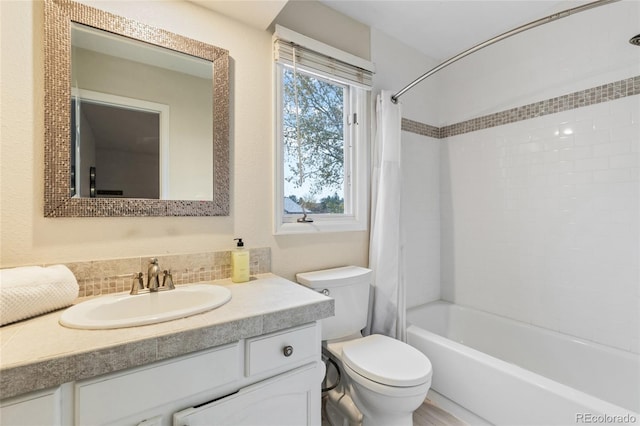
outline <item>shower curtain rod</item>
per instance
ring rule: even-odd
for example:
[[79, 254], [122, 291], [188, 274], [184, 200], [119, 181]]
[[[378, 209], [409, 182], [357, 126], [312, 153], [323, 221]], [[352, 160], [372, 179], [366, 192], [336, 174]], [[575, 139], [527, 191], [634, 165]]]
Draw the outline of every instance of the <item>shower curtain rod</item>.
[[611, 3], [616, 2], [621, 0], [598, 0], [593, 2], [565, 10], [531, 22], [518, 27], [494, 37], [486, 41], [472, 47], [447, 60], [435, 67], [425, 73], [406, 86], [395, 94], [391, 96], [391, 101], [396, 104], [400, 97], [419, 83], [430, 76], [449, 65], [471, 54], [497, 42], [525, 31], [574, 14]]

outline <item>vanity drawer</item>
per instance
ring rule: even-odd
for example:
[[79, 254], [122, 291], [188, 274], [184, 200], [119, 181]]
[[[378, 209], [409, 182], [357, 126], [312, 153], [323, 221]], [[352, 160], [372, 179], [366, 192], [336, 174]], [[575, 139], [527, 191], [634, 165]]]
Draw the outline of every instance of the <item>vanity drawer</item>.
[[315, 323], [303, 326], [252, 338], [246, 340], [245, 376], [255, 375], [272, 370], [276, 370], [284, 368], [291, 368], [308, 359], [320, 353], [321, 338], [319, 328]]

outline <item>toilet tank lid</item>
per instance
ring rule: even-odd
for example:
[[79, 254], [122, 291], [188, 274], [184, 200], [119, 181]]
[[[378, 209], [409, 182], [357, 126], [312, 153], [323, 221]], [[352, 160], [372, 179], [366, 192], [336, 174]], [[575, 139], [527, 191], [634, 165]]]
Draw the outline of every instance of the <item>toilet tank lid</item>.
[[366, 281], [370, 283], [372, 273], [371, 269], [355, 266], [346, 266], [342, 267], [302, 273], [296, 274], [297, 282], [313, 288], [321, 287], [325, 288], [345, 286]]

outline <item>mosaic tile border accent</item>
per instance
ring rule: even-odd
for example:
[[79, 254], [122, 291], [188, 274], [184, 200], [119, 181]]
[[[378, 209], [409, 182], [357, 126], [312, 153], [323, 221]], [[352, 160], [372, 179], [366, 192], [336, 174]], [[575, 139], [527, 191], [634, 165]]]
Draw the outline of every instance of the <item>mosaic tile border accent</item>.
[[439, 128], [422, 123], [402, 118], [402, 130], [439, 139], [508, 124], [520, 121], [556, 113], [640, 94], [640, 75], [630, 78], [583, 90], [519, 107], [449, 125]]
[[[127, 291], [132, 287], [133, 275], [143, 271], [145, 283], [149, 260], [149, 256], [130, 258], [77, 262], [64, 263], [75, 275], [79, 285], [79, 297], [94, 296]], [[161, 270], [171, 270], [174, 284], [178, 285], [191, 283], [229, 278], [231, 274], [231, 251], [156, 256]], [[250, 275], [266, 273], [271, 272], [271, 248], [251, 248], [250, 253]]]
[[[229, 58], [227, 50], [144, 24], [69, 0], [45, 0], [45, 33], [44, 40], [45, 62], [45, 106], [44, 111], [45, 133], [45, 153], [44, 217], [102, 217], [125, 216], [224, 216], [229, 214]], [[70, 115], [69, 101], [71, 94], [70, 72], [71, 62], [71, 52], [70, 27], [72, 22], [76, 22], [159, 46], [182, 52], [211, 61], [213, 70], [213, 160], [214, 165], [213, 186], [213, 201], [198, 201], [94, 198], [70, 198], [70, 157], [69, 153]]]
[[407, 131], [413, 133], [434, 138], [441, 138], [441, 128], [404, 118], [402, 118], [401, 128], [403, 131]]

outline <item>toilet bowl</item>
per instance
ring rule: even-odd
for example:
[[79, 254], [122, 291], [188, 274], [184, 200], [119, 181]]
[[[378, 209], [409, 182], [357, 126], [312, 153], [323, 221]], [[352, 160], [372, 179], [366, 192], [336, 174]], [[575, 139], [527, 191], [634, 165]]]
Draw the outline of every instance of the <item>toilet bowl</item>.
[[413, 425], [412, 413], [422, 404], [431, 385], [432, 367], [428, 358], [414, 348], [399, 341], [382, 335], [371, 335], [346, 343], [342, 349], [342, 364], [345, 372], [349, 379], [349, 391], [356, 405], [362, 411], [366, 425]]
[[367, 426], [412, 426], [412, 413], [423, 403], [431, 383], [432, 367], [428, 358], [418, 350], [400, 341], [387, 336], [375, 334], [363, 337], [360, 330], [366, 326], [369, 289], [372, 271], [365, 268], [351, 266], [341, 268], [297, 274], [297, 281], [334, 298], [336, 316], [322, 321], [324, 354], [334, 361], [340, 373], [340, 384], [327, 394], [327, 412], [331, 426], [343, 426], [361, 423]]

